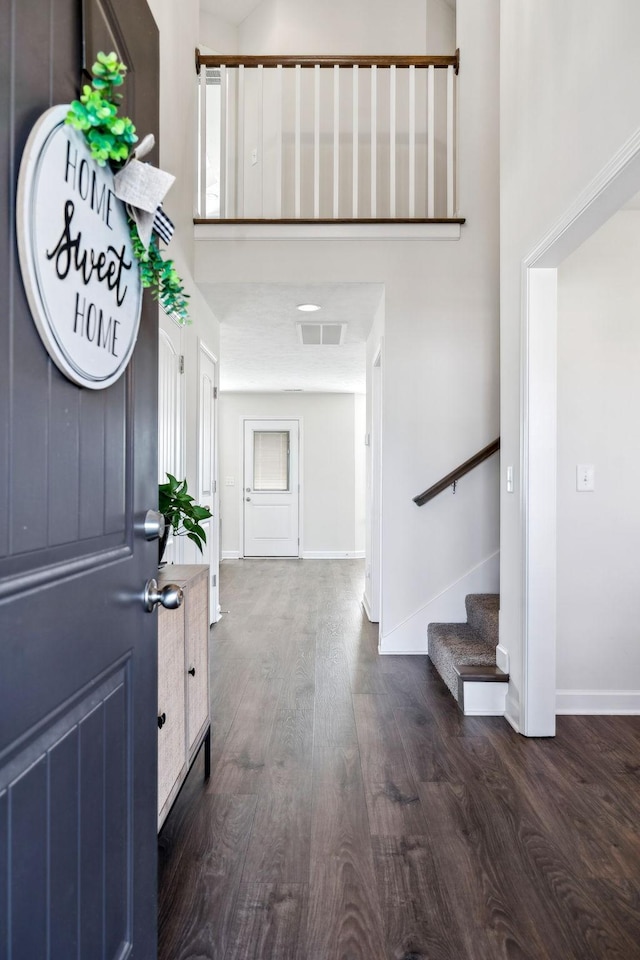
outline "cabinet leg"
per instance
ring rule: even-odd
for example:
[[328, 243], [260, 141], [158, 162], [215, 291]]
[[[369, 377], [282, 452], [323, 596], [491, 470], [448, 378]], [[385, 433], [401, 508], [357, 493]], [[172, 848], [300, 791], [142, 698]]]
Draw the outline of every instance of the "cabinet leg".
[[211, 728], [210, 725], [204, 739], [204, 778], [206, 782], [210, 778], [211, 766]]

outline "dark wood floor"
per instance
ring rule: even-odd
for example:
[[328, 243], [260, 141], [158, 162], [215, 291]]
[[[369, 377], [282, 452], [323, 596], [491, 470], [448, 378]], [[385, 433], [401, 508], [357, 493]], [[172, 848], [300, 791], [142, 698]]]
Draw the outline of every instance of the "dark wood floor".
[[360, 606], [363, 569], [360, 561], [236, 561], [221, 565], [223, 619], [212, 631], [213, 758], [211, 782], [203, 788], [201, 759], [197, 762], [160, 838], [160, 960], [569, 960], [640, 959], [640, 718], [560, 718], [555, 740], [525, 740], [500, 719], [464, 718], [424, 657], [378, 657], [375, 628], [366, 621]]

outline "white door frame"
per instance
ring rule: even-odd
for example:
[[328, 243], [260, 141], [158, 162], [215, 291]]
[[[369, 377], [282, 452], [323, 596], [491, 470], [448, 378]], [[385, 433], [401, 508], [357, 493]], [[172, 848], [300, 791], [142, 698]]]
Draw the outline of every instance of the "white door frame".
[[371, 372], [371, 508], [370, 518], [371, 528], [371, 555], [369, 564], [370, 572], [371, 607], [370, 616], [371, 621], [379, 623], [379, 635], [382, 635], [382, 493], [383, 433], [382, 429], [383, 411], [383, 344], [382, 339], [373, 358]]
[[279, 422], [285, 420], [296, 421], [298, 425], [298, 481], [299, 485], [298, 498], [298, 529], [299, 541], [298, 558], [302, 558], [304, 550], [303, 509], [303, 496], [304, 488], [303, 465], [304, 461], [303, 450], [303, 417], [294, 415], [288, 416], [283, 415], [267, 417], [263, 415], [251, 416], [241, 415], [240, 420], [239, 467], [239, 476], [241, 480], [239, 494], [239, 558], [245, 559], [244, 520], [244, 475], [245, 427], [245, 421]]
[[197, 470], [198, 484], [201, 473], [201, 448], [200, 444], [201, 410], [199, 391], [201, 375], [201, 359], [204, 354], [214, 365], [214, 386], [216, 393], [213, 405], [213, 427], [214, 435], [213, 458], [214, 463], [213, 476], [214, 487], [213, 508], [213, 522], [211, 526], [212, 543], [210, 547], [210, 558], [212, 554], [215, 560], [210, 566], [210, 578], [215, 575], [215, 587], [210, 586], [211, 607], [210, 612], [210, 621], [215, 624], [220, 618], [219, 587], [220, 538], [220, 503], [219, 480], [218, 435], [218, 408], [217, 395], [219, 388], [219, 362], [217, 357], [202, 339], [198, 336], [198, 358], [197, 371], [198, 393], [196, 434], [198, 438], [197, 449]]
[[[174, 460], [170, 465], [158, 463], [159, 484], [166, 482], [166, 472], [172, 472], [180, 480], [185, 477], [186, 443], [186, 399], [184, 375], [179, 365], [183, 352], [183, 329], [181, 325], [163, 312], [160, 312], [159, 327], [159, 351], [163, 340], [174, 353], [176, 397], [165, 397], [167, 406], [173, 413], [173, 422], [171, 426], [173, 454]], [[166, 562], [181, 563], [183, 558], [184, 541], [182, 537], [175, 537], [170, 531], [164, 558]], [[161, 432], [161, 428], [165, 430], [165, 441], [169, 427], [167, 422], [160, 423], [162, 412], [162, 399], [159, 395], [159, 436]], [[163, 453], [159, 448], [159, 462]]]
[[519, 729], [526, 736], [553, 736], [555, 732], [556, 702], [556, 518], [557, 340], [557, 268], [564, 259], [580, 246], [625, 203], [640, 190], [640, 128], [599, 173], [558, 222], [523, 261], [522, 280], [521, 452], [522, 495], [521, 499], [523, 595], [522, 615], [523, 671]]

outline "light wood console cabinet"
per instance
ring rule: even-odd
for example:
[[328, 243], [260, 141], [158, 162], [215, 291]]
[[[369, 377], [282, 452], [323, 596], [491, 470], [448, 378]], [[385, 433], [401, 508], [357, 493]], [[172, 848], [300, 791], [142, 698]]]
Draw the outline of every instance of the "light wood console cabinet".
[[159, 607], [158, 640], [158, 829], [160, 829], [182, 785], [200, 747], [205, 744], [205, 778], [209, 777], [210, 765], [209, 624], [209, 565], [167, 565], [158, 574], [159, 588], [173, 582], [183, 588], [184, 598], [182, 605], [173, 611]]

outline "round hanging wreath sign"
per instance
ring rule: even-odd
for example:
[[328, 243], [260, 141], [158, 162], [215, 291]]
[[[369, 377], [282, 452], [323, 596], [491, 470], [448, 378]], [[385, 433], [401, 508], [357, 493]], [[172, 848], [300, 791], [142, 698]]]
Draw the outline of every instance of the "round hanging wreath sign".
[[92, 69], [93, 80], [71, 105], [52, 107], [37, 121], [27, 141], [19, 173], [17, 203], [17, 228], [19, 257], [27, 295], [36, 326], [52, 359], [65, 375], [78, 384], [95, 389], [106, 388], [123, 374], [134, 348], [138, 333], [143, 287], [149, 288], [164, 309], [181, 323], [188, 323], [187, 296], [171, 260], [163, 258], [156, 231], [162, 231], [170, 221], [160, 211], [139, 210], [118, 198], [127, 192], [135, 194], [141, 178], [151, 177], [153, 187], [164, 195], [174, 178], [134, 158], [138, 138], [130, 118], [118, 116], [119, 88], [125, 80], [126, 68], [114, 55], [100, 53]]

